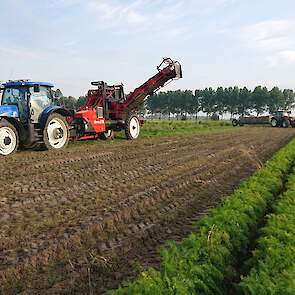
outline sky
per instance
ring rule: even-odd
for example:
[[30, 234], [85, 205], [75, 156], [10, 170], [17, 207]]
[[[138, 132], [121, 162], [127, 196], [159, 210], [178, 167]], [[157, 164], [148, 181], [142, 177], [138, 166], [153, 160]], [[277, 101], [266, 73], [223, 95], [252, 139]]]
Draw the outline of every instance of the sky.
[[187, 89], [198, 89], [208, 87], [246, 86], [252, 89], [257, 85], [295, 89], [295, 0], [120, 0], [38, 0], [0, 0], [0, 26], [1, 30], [0, 53], [0, 81], [11, 79], [28, 79], [53, 82], [67, 96], [71, 95], [77, 97], [86, 93], [90, 86], [91, 81], [103, 80], [110, 84], [124, 83], [126, 92], [131, 91], [156, 73], [156, 67], [165, 56], [182, 62], [184, 79], [168, 84], [163, 90]]

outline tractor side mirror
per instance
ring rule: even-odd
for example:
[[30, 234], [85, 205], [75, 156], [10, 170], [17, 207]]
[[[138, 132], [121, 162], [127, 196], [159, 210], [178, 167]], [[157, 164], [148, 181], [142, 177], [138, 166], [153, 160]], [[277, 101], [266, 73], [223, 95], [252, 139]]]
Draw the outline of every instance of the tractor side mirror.
[[54, 96], [55, 96], [55, 100], [56, 98], [57, 100], [63, 97], [63, 95], [60, 89], [56, 89]]
[[39, 93], [40, 91], [40, 86], [38, 85], [34, 85], [34, 93]]

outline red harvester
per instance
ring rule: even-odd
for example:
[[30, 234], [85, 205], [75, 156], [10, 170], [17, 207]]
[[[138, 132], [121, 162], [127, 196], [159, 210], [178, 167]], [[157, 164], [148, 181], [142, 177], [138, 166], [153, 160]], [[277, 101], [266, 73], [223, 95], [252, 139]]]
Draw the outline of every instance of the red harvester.
[[137, 113], [139, 108], [147, 97], [154, 94], [160, 88], [164, 86], [169, 82], [173, 80], [182, 78], [182, 69], [180, 63], [169, 58], [164, 58], [161, 64], [157, 67], [158, 73], [156, 74], [128, 95], [126, 97], [124, 93], [123, 85], [109, 85], [102, 81], [92, 82], [92, 86], [97, 86], [97, 89], [89, 90], [86, 103], [80, 110], [75, 113], [71, 119], [71, 135], [76, 139], [86, 139], [93, 138], [112, 139], [114, 135], [114, 131], [118, 131], [125, 130], [127, 139], [135, 139], [139, 136], [140, 128], [144, 120], [140, 120]]

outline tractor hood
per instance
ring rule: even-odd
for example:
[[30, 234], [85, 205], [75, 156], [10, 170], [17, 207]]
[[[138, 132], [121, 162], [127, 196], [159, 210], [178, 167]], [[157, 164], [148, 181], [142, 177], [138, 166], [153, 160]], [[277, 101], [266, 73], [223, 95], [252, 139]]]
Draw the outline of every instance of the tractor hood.
[[19, 117], [19, 113], [18, 108], [16, 105], [3, 105], [1, 106], [0, 107], [0, 117], [10, 117], [17, 118]]

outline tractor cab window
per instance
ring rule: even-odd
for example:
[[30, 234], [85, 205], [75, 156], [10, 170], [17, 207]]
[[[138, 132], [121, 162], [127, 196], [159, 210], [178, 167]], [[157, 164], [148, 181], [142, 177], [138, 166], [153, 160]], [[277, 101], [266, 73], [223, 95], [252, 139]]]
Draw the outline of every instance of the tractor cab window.
[[24, 87], [20, 87], [18, 88], [6, 88], [4, 91], [2, 101], [2, 105], [9, 105], [14, 104], [18, 105], [20, 101], [25, 101], [25, 96], [26, 90]]
[[26, 96], [27, 88], [25, 87], [12, 87], [10, 88], [6, 88], [3, 93], [2, 101], [1, 105], [17, 105], [19, 110], [20, 118], [22, 120], [26, 120], [28, 116], [28, 111]]
[[45, 86], [40, 86], [39, 88], [38, 86], [38, 91], [36, 91], [36, 87], [30, 87], [30, 102], [31, 114], [31, 118], [33, 122], [38, 122], [40, 114], [42, 113], [44, 109], [52, 104], [52, 92], [50, 88]]
[[123, 101], [125, 100], [125, 96], [123, 86], [121, 85], [117, 85], [119, 86], [115, 86], [115, 95], [116, 101]]

